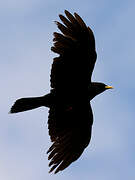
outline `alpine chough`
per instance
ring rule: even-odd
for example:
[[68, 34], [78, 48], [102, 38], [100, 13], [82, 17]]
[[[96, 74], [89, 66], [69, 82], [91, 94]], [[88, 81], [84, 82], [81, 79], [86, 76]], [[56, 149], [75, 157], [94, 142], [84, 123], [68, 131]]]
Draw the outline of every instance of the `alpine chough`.
[[85, 22], [82, 19], [77, 13], [72, 14], [65, 9], [65, 16], [60, 14], [59, 17], [63, 24], [57, 21], [55, 21], [58, 28], [61, 32], [54, 32], [53, 46], [51, 50], [59, 55], [53, 59], [53, 61], [50, 78], [51, 89], [49, 94], [39, 97], [22, 98], [17, 100], [11, 108], [10, 113], [15, 113], [33, 109], [43, 106], [48, 107], [49, 109], [48, 126], [50, 138], [52, 142], [52, 145], [47, 152], [49, 154], [48, 159], [50, 160], [49, 167], [51, 167], [50, 171], [51, 173], [54, 169], [56, 173], [63, 170], [69, 166], [70, 164], [78, 159], [88, 145], [90, 141], [93, 121], [93, 116], [90, 101], [97, 95], [108, 89], [113, 88], [110, 86], [108, 86], [103, 83], [96, 82], [92, 82], [91, 78], [97, 56], [95, 48], [95, 40], [94, 35], [90, 27], [86, 26]]

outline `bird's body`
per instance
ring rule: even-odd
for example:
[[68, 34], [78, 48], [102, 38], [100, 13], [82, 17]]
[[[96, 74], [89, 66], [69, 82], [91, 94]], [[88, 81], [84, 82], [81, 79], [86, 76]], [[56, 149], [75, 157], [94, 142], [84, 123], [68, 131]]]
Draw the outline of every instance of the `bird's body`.
[[78, 159], [84, 150], [88, 145], [90, 141], [91, 137], [91, 132], [93, 121], [93, 116], [90, 101], [97, 95], [108, 89], [112, 88], [111, 86], [107, 86], [103, 83], [91, 82], [91, 78], [97, 55], [95, 48], [95, 41], [93, 33], [91, 29], [85, 25], [84, 21], [80, 17], [77, 13], [74, 13], [74, 16], [65, 10], [66, 18], [62, 15], [59, 16], [64, 25], [56, 21], [56, 23], [62, 34], [54, 32], [54, 46], [50, 49], [59, 55], [58, 57], [54, 58], [51, 71], [51, 89], [50, 93], [44, 96], [39, 97], [23, 98], [16, 101], [12, 107], [10, 112], [13, 113], [20, 112], [33, 109], [41, 106], [45, 106], [49, 108], [48, 126], [50, 138], [51, 138], [52, 144], [47, 153], [49, 154], [48, 159], [50, 160], [50, 164], [51, 168], [50, 172], [56, 169], [55, 173], [61, 171], [70, 165], [74, 161]]

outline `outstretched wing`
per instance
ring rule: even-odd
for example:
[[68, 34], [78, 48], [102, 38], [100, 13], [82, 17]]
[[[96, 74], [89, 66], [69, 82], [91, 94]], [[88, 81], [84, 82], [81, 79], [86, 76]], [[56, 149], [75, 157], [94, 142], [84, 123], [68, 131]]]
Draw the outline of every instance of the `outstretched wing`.
[[53, 143], [48, 151], [49, 155], [48, 159], [51, 160], [49, 166], [52, 166], [50, 172], [56, 168], [55, 173], [64, 169], [77, 159], [78, 159], [88, 144], [90, 140], [91, 134], [91, 130], [93, 118], [92, 111], [90, 105], [88, 101], [88, 86], [91, 81], [91, 77], [94, 66], [96, 59], [95, 45], [95, 41], [94, 36], [91, 29], [85, 25], [84, 21], [81, 18], [77, 13], [74, 13], [74, 16], [67, 11], [65, 11], [66, 17], [59, 15], [59, 16], [64, 25], [58, 22], [55, 22], [62, 33], [54, 33], [54, 45], [51, 50], [60, 55], [56, 58], [54, 58], [52, 66], [51, 75], [51, 93], [55, 95], [55, 99], [53, 104], [50, 108], [48, 122], [49, 134]]
[[[60, 92], [60, 91], [65, 92], [70, 92], [74, 93], [73, 90], [74, 90], [81, 87], [85, 88], [85, 85], [88, 89], [88, 85], [91, 81], [92, 72], [95, 64], [96, 59], [95, 42], [94, 36], [92, 31], [89, 26], [88, 28], [80, 16], [76, 13], [74, 13], [74, 16], [66, 10], [65, 11], [66, 17], [62, 16], [64, 15], [59, 15], [60, 18], [63, 23], [57, 22], [56, 23], [61, 33], [54, 32], [54, 45], [51, 49], [51, 50], [59, 55], [58, 57], [54, 58], [51, 71], [51, 87], [55, 89]], [[81, 93], [81, 88], [80, 91]]]
[[50, 172], [52, 172], [56, 168], [55, 173], [56, 173], [63, 170], [67, 167], [73, 162], [79, 158], [82, 153], [89, 143], [91, 136], [91, 130], [93, 121], [93, 117], [91, 108], [89, 104], [86, 106], [82, 105], [74, 107], [69, 107], [65, 108], [55, 105], [54, 106], [50, 108], [49, 115], [48, 126], [49, 130], [49, 134], [53, 143], [51, 147], [49, 149], [47, 153], [49, 153], [48, 159], [50, 160], [49, 166], [51, 166]]

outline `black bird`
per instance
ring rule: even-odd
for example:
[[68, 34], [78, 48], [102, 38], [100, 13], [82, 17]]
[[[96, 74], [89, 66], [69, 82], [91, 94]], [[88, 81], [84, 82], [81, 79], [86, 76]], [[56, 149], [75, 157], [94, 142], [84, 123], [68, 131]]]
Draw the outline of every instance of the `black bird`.
[[54, 46], [50, 49], [59, 55], [58, 57], [54, 58], [51, 71], [51, 89], [49, 94], [39, 97], [24, 98], [18, 99], [12, 107], [9, 113], [15, 113], [33, 109], [42, 106], [48, 107], [49, 109], [48, 126], [50, 138], [52, 142], [52, 145], [47, 152], [49, 154], [48, 158], [50, 161], [49, 166], [51, 166], [50, 173], [55, 169], [55, 173], [63, 170], [69, 166], [73, 162], [78, 159], [88, 145], [90, 141], [91, 137], [91, 133], [93, 121], [93, 116], [90, 101], [97, 95], [108, 89], [113, 88], [110, 86], [108, 86], [103, 83], [96, 82], [92, 82], [91, 78], [97, 56], [95, 48], [95, 39], [92, 31], [89, 26], [88, 28], [80, 16], [76, 13], [72, 14], [65, 9], [65, 15], [67, 16], [59, 15], [59, 17], [63, 24], [59, 22], [55, 22], [61, 32], [62, 33], [54, 32]]

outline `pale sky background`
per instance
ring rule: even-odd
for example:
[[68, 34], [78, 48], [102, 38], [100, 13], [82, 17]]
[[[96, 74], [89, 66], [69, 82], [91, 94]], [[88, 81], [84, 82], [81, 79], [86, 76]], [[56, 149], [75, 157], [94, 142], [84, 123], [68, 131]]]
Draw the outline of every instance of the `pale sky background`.
[[[135, 48], [134, 44], [135, 28], [135, 0], [115, 0], [111, 1], [105, 0], [100, 1], [98, 0], [67, 0], [4, 0], [0, 2], [0, 82], [1, 86], [0, 101], [0, 116], [1, 121], [0, 126], [0, 180], [7, 180], [83, 180], [117, 180], [124, 179], [135, 180], [135, 129], [135, 111], [135, 102], [135, 85], [134, 81], [135, 71]], [[12, 104], [17, 98], [31, 96], [39, 96], [48, 93], [50, 89], [50, 71], [52, 58], [56, 55], [49, 50], [52, 44], [52, 33], [57, 30], [53, 21], [58, 19], [58, 14], [64, 12], [64, 8], [68, 10], [72, 13], [76, 11], [93, 30], [95, 34], [98, 57], [93, 76], [93, 80], [103, 82], [116, 88], [106, 92], [96, 97], [92, 103], [94, 118], [93, 132], [91, 143], [84, 152], [81, 158], [64, 171], [56, 175], [48, 174], [48, 162], [46, 152], [50, 145], [47, 126], [48, 112], [48, 108], [40, 108], [28, 112], [10, 115], [8, 113]]]

